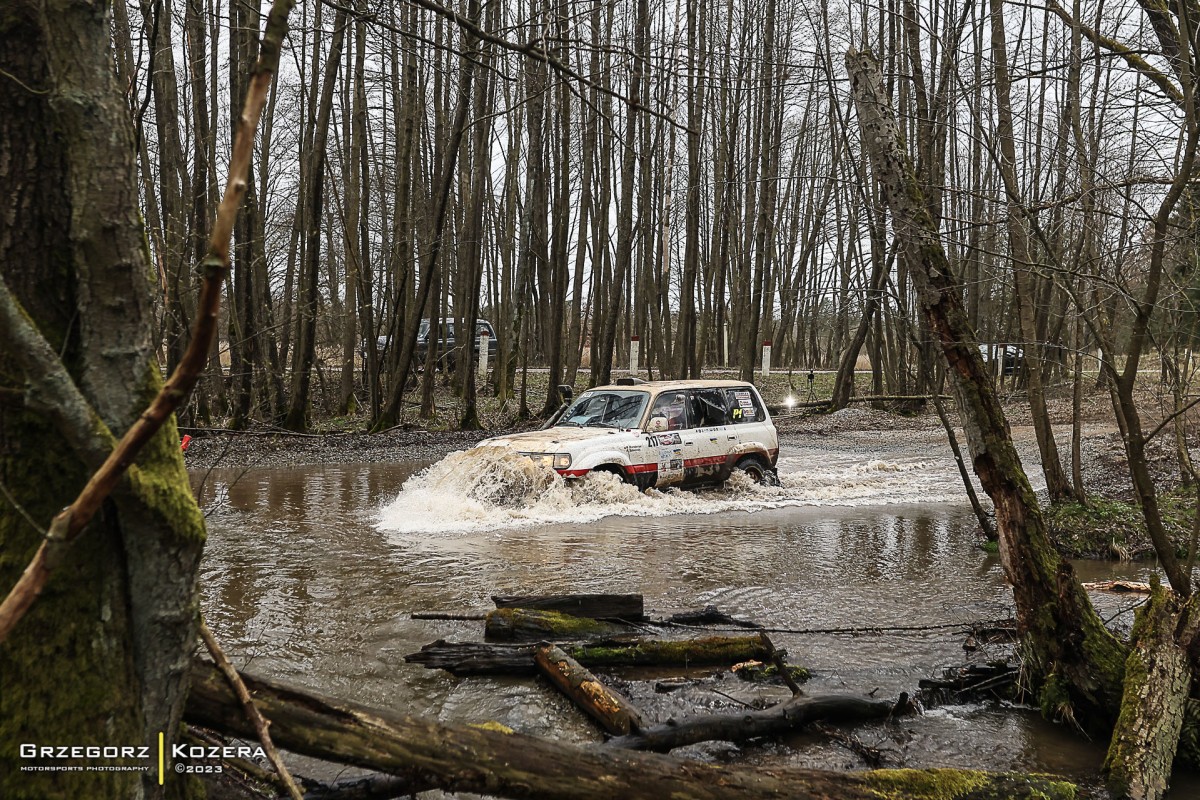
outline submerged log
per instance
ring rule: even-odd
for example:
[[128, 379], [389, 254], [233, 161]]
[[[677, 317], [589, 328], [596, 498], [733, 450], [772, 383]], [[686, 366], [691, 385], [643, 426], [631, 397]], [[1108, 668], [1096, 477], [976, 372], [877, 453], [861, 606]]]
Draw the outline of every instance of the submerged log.
[[1155, 583], [1148, 604], [1137, 611], [1133, 634], [1134, 646], [1126, 661], [1124, 692], [1120, 715], [1114, 730], [1105, 763], [1108, 787], [1115, 797], [1133, 800], [1158, 800], [1166, 792], [1184, 719], [1185, 708], [1192, 684], [1192, 674], [1187, 651], [1176, 642], [1175, 633], [1179, 623], [1180, 606], [1174, 594]]
[[536, 670], [533, 660], [534, 644], [508, 645], [448, 642], [444, 640], [438, 640], [422, 647], [421, 651], [404, 656], [406, 662], [421, 664], [430, 669], [441, 669], [457, 676], [486, 675], [514, 675], [531, 674]]
[[1109, 581], [1086, 582], [1081, 585], [1089, 591], [1098, 591], [1116, 593], [1151, 594], [1151, 585], [1147, 583], [1123, 580], [1107, 580]]
[[925, 705], [943, 705], [951, 703], [978, 702], [1001, 699], [1006, 700], [1018, 699], [1020, 669], [1003, 662], [995, 662], [984, 665], [972, 664], [944, 670], [942, 679], [921, 679], [918, 683]]
[[885, 719], [897, 712], [898, 705], [901, 713], [907, 713], [907, 698], [900, 704], [884, 701], [873, 701], [854, 696], [831, 695], [819, 697], [796, 697], [773, 708], [726, 714], [702, 715], [679, 721], [672, 720], [639, 732], [610, 739], [605, 746], [621, 749], [667, 752], [676, 748], [707, 741], [737, 742], [788, 732], [815, 721], [837, 722], [856, 722], [873, 719]]
[[581, 617], [597, 619], [616, 618], [634, 621], [645, 620], [644, 601], [642, 594], [569, 594], [567, 595], [527, 596], [512, 595], [491, 597], [497, 608], [516, 608], [555, 611]]
[[[660, 666], [664, 667], [727, 666], [750, 660], [764, 660], [770, 656], [759, 636], [735, 637], [714, 636], [679, 641], [643, 639], [608, 640], [585, 644], [560, 645], [566, 654], [588, 667]], [[405, 657], [408, 663], [420, 663], [431, 669], [442, 669], [456, 675], [532, 674], [536, 669], [533, 659], [535, 645], [515, 645], [456, 643], [438, 640]]]
[[624, 696], [605, 686], [584, 667], [565, 653], [558, 646], [548, 645], [536, 648], [534, 659], [539, 671], [557, 688], [574, 703], [597, 722], [605, 732], [611, 735], [623, 735], [643, 729], [647, 726], [641, 712]]
[[391, 800], [395, 798], [412, 796], [431, 787], [411, 778], [378, 773], [342, 779], [330, 784], [317, 786], [307, 789], [304, 796], [305, 800]]
[[[893, 770], [859, 773], [843, 773], [797, 768], [743, 768], [681, 760], [656, 754], [577, 746], [533, 737], [410, 717], [327, 698], [245, 674], [241, 675], [266, 717], [272, 721], [272, 733], [279, 746], [295, 753], [414, 778], [414, 784], [454, 792], [468, 792], [524, 800], [660, 800], [664, 797], [686, 797], [692, 800], [795, 800], [836, 797], [842, 800], [878, 800], [881, 796], [917, 800], [978, 800], [995, 797], [1064, 800], [1075, 796], [1075, 785], [1038, 776], [951, 770]], [[194, 664], [185, 720], [238, 736], [255, 735], [224, 678], [209, 662]]]
[[485, 625], [485, 639], [493, 641], [517, 641], [574, 640], [619, 635], [629, 633], [628, 627], [619, 624], [552, 611], [518, 608], [501, 608], [487, 613]]
[[665, 640], [647, 639], [579, 644], [566, 650], [570, 655], [589, 667], [646, 666], [682, 667], [731, 665], [749, 660], [764, 660], [770, 657], [770, 651], [760, 636], [729, 637], [711, 636], [684, 640]]
[[725, 625], [753, 629], [763, 627], [757, 623], [750, 621], [736, 619], [720, 611], [716, 606], [708, 605], [702, 609], [677, 613], [672, 615], [666, 620], [669, 624], [690, 626], [703, 625]]

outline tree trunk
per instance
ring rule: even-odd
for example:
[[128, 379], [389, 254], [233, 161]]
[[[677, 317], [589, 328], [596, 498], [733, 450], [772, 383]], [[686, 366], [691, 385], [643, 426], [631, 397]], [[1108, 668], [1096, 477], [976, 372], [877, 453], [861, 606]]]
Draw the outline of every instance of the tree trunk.
[[531, 596], [493, 596], [492, 599], [497, 608], [540, 609], [572, 614], [578, 617], [601, 618], [619, 618], [631, 621], [645, 620], [644, 599], [642, 594], [570, 594], [565, 595]]
[[1003, 11], [1004, 0], [990, 0], [992, 45], [996, 90], [998, 126], [997, 130], [1000, 152], [999, 162], [1007, 199], [1008, 236], [1013, 269], [1014, 285], [1023, 354], [1028, 367], [1029, 382], [1028, 391], [1032, 418], [1051, 503], [1074, 500], [1073, 489], [1062, 468], [1045, 400], [1041, 347], [1036, 331], [1033, 266], [1027, 228], [1019, 198], [1015, 171], [1016, 155], [1013, 128]]
[[621, 169], [621, 188], [617, 226], [616, 261], [607, 301], [607, 313], [603, 315], [596, 357], [592, 365], [592, 385], [610, 384], [618, 320], [621, 315], [622, 298], [626, 297], [625, 284], [633, 259], [634, 241], [633, 210], [633, 183], [637, 153], [639, 107], [642, 87], [643, 65], [649, 45], [649, 13], [647, 0], [639, 0], [635, 20], [635, 52], [629, 86], [629, 106], [625, 109], [626, 123]]
[[975, 471], [995, 506], [1002, 564], [1013, 589], [1026, 666], [1047, 716], [1073, 718], [1084, 730], [1110, 730], [1120, 704], [1126, 649], [1104, 626], [1075, 577], [1072, 568], [1053, 549], [1044, 520], [1010, 437], [1007, 422], [963, 309], [961, 297], [907, 156], [901, 149], [898, 126], [882, 90], [878, 64], [870, 53], [851, 51], [845, 57], [865, 147], [893, 218], [895, 232], [911, 275], [922, 315], [938, 340], [954, 383]]
[[[153, 331], [151, 265], [147, 260], [133, 160], [137, 153], [128, 108], [115, 78], [106, 3], [7, 2], [0, 17], [0, 191], [0, 269], [5, 287], [70, 371], [100, 423], [120, 433], [133, 424], [161, 384]], [[170, 741], [177, 733], [195, 631], [197, 568], [203, 542], [203, 519], [192, 498], [173, 420], [152, 438], [137, 460], [136, 479], [129, 479], [84, 536], [67, 549], [36, 604], [0, 647], [0, 720], [0, 795], [7, 797], [103, 797], [182, 796], [188, 784], [173, 781], [160, 788], [155, 772], [20, 772], [19, 744], [32, 742], [86, 745], [150, 745], [163, 731]], [[0, 391], [0, 480], [33, 520], [49, 520], [80, 490], [94, 466], [94, 442], [82, 443], [58, 415], [60, 398]], [[16, 513], [0, 513], [0, 585], [11, 587], [43, 539], [43, 533]], [[0, 371], [19, 386], [28, 373], [29, 350], [18, 353], [6, 336], [0, 345]]]
[[[406, 319], [400, 343], [392, 342], [398, 353], [389, 402], [373, 426], [373, 430], [382, 430], [398, 424], [405, 388], [413, 362], [419, 330], [421, 313], [428, 305], [438, 278], [439, 257], [459, 151], [467, 126], [472, 84], [479, 41], [467, 34], [467, 51], [460, 56], [459, 71], [458, 101], [435, 194], [435, 204], [431, 228], [432, 238], [414, 303], [414, 312]], [[429, 353], [434, 353], [439, 325], [437, 319], [430, 319]], [[478, 0], [470, 0], [468, 7], [468, 19], [477, 20], [479, 12]]]
[[1192, 683], [1192, 670], [1187, 652], [1174, 639], [1180, 621], [1181, 605], [1176, 596], [1155, 583], [1149, 604], [1138, 609], [1133, 635], [1135, 645], [1127, 658], [1121, 711], [1110, 744], [1105, 763], [1108, 787], [1115, 797], [1133, 800], [1159, 800], [1166, 791], [1184, 719], [1184, 713]]
[[308, 431], [311, 375], [316, 356], [318, 285], [321, 263], [321, 240], [328, 136], [334, 94], [347, 24], [347, 10], [340, 6], [335, 16], [333, 35], [325, 64], [307, 180], [305, 227], [305, 264], [302, 273], [302, 300], [297, 305], [297, 336], [292, 368], [291, 386], [288, 407], [283, 423], [284, 429], [300, 432]]

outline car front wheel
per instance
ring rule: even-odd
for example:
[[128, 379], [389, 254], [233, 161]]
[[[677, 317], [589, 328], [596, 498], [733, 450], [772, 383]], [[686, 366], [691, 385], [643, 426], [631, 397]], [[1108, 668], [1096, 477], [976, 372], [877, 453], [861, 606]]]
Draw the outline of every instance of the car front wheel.
[[630, 476], [619, 466], [612, 464], [603, 464], [592, 469], [591, 473], [606, 473], [614, 475], [623, 482], [627, 483], [631, 483]]
[[755, 484], [773, 486], [778, 485], [778, 478], [775, 470], [767, 466], [758, 457], [750, 456], [744, 458], [737, 462], [735, 470], [745, 473]]

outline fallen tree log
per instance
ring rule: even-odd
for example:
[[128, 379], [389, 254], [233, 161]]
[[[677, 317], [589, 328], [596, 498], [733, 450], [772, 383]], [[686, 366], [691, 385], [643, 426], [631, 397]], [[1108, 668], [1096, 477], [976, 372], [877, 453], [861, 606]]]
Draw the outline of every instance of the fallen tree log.
[[683, 667], [732, 665], [746, 660], [765, 660], [770, 658], [770, 649], [760, 636], [731, 637], [711, 636], [682, 640], [641, 639], [580, 644], [567, 649], [568, 653], [588, 667], [649, 666]]
[[532, 674], [536, 669], [533, 660], [534, 644], [509, 645], [485, 644], [469, 642], [460, 643], [438, 640], [423, 646], [420, 651], [405, 656], [405, 662], [423, 664], [428, 669], [441, 669], [457, 676], [486, 675], [515, 675]]
[[597, 722], [606, 733], [619, 736], [644, 729], [647, 725], [640, 711], [622, 695], [605, 686], [584, 667], [565, 653], [558, 646], [549, 645], [536, 648], [534, 658], [539, 671], [557, 688], [574, 703]]
[[820, 697], [796, 697], [772, 708], [734, 713], [696, 716], [681, 721], [671, 720], [664, 724], [608, 740], [604, 746], [618, 749], [641, 750], [664, 753], [676, 748], [707, 741], [737, 742], [784, 733], [816, 721], [835, 722], [857, 722], [874, 719], [885, 719], [896, 713], [909, 713], [907, 697], [902, 697], [901, 702], [873, 701], [846, 695], [829, 695]]
[[620, 624], [583, 617], [579, 617], [556, 611], [519, 608], [500, 608], [488, 613], [485, 622], [485, 639], [492, 641], [523, 641], [568, 640], [622, 635], [629, 633], [629, 628]]
[[1124, 580], [1107, 580], [1109, 581], [1084, 582], [1081, 586], [1090, 591], [1098, 591], [1116, 593], [1144, 594], [1148, 596], [1151, 592], [1151, 585], [1147, 583]]
[[[731, 665], [749, 660], [765, 660], [770, 654], [759, 636], [723, 637], [716, 636], [677, 641], [646, 639], [605, 640], [593, 643], [560, 645], [565, 653], [589, 668], [604, 667], [649, 666], [675, 667]], [[421, 651], [405, 656], [406, 662], [422, 664], [431, 669], [442, 669], [458, 676], [510, 674], [532, 674], [536, 669], [533, 659], [535, 645], [507, 645], [449, 642], [439, 640], [422, 647]]]
[[[1075, 785], [1038, 776], [953, 770], [890, 770], [860, 773], [842, 773], [796, 768], [741, 768], [601, 747], [580, 747], [535, 737], [464, 726], [448, 725], [322, 697], [242, 673], [264, 716], [271, 720], [275, 741], [290, 752], [414, 778], [412, 785], [525, 800], [660, 800], [665, 797], [686, 797], [692, 800], [797, 800], [835, 797], [841, 800], [877, 800], [881, 797], [925, 800], [981, 800], [997, 798], [1064, 800], [1075, 797]], [[224, 678], [209, 661], [194, 663], [185, 719], [234, 736], [253, 736], [253, 730]]]
[[702, 609], [672, 614], [666, 621], [668, 624], [690, 626], [713, 625], [725, 625], [753, 629], [763, 627], [757, 623], [750, 621], [736, 619], [720, 611], [716, 606], [708, 605]]
[[516, 608], [555, 611], [581, 617], [597, 619], [616, 618], [634, 621], [645, 620], [644, 599], [642, 594], [569, 594], [565, 595], [531, 596], [511, 595], [494, 596], [491, 598], [497, 608]]

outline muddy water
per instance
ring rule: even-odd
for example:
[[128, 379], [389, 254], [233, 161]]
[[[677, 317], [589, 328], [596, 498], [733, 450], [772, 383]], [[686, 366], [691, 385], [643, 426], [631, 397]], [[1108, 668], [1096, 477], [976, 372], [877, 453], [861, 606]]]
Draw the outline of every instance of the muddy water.
[[[710, 604], [777, 629], [773, 640], [815, 673], [808, 689], [894, 697], [924, 678], [968, 659], [954, 630], [857, 635], [801, 632], [815, 629], [920, 626], [1005, 618], [1012, 610], [997, 558], [976, 550], [975, 530], [950, 461], [904, 442], [887, 448], [865, 440], [854, 446], [788, 448], [781, 463], [781, 488], [737, 484], [721, 491], [640, 494], [604, 478], [573, 487], [524, 474], [522, 463], [476, 463], [471, 457], [455, 456], [423, 472], [427, 464], [318, 466], [280, 470], [219, 471], [193, 476], [209, 518], [210, 536], [203, 572], [204, 607], [210, 624], [239, 665], [326, 693], [403, 712], [462, 722], [496, 720], [521, 731], [590, 742], [598, 736], [561, 697], [530, 679], [458, 679], [405, 664], [403, 656], [436, 639], [477, 640], [482, 623], [411, 621], [411, 612], [485, 610], [496, 593], [641, 592], [652, 611], [666, 613]], [[905, 766], [951, 766], [1053, 772], [1090, 782], [1099, 770], [1103, 750], [1041, 721], [1034, 713], [966, 705], [931, 709], [924, 717], [860, 728], [857, 735]], [[698, 708], [733, 711], [762, 694], [781, 699], [783, 693], [726, 679], [673, 695], [655, 695], [650, 681], [625, 686], [654, 718], [684, 715]], [[738, 748], [717, 744], [694, 747], [700, 757], [830, 767], [861, 767], [854, 755], [807, 736]], [[1080, 564], [1085, 579], [1144, 576], [1148, 567]], [[1180, 775], [1175, 796], [1200, 796], [1200, 783]], [[998, 648], [969, 656], [978, 662], [1006, 655]], [[1106, 613], [1129, 601], [1098, 598]], [[476, 479], [482, 465], [504, 481]]]

